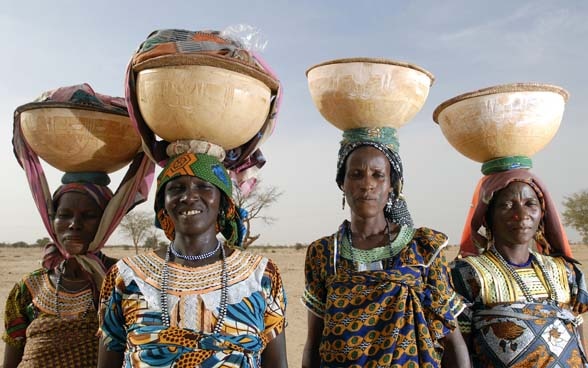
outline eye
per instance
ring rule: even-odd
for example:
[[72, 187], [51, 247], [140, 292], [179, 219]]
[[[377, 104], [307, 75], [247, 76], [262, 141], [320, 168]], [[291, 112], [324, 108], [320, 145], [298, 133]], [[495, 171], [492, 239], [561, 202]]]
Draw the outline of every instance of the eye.
[[56, 216], [57, 219], [67, 219], [72, 217], [71, 213], [67, 211], [57, 211]]
[[211, 184], [206, 182], [204, 182], [198, 185], [198, 189], [205, 190], [213, 190], [214, 188], [215, 187]]
[[361, 176], [361, 172], [356, 170], [352, 170], [354, 171], [349, 171], [347, 176], [351, 178], [360, 178]]
[[511, 209], [513, 207], [513, 203], [509, 201], [505, 201], [499, 205], [499, 208], [509, 210], [507, 209]]
[[84, 214], [84, 218], [89, 219], [93, 219], [100, 218], [101, 216], [101, 214], [97, 212], [93, 211], [89, 212], [87, 212]]
[[171, 193], [175, 193], [180, 192], [184, 190], [184, 185], [182, 185], [178, 183], [174, 183], [172, 184], [171, 184], [166, 187], [166, 191]]
[[374, 177], [379, 178], [385, 178], [385, 173], [381, 171], [375, 171], [373, 175]]
[[526, 205], [530, 207], [536, 207], [540, 205], [538, 201], [533, 199], [534, 200], [530, 200], [526, 202]]

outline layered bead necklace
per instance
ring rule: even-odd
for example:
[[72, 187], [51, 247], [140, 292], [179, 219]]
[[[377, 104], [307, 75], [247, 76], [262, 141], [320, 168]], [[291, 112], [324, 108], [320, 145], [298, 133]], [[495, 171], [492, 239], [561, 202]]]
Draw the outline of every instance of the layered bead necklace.
[[[57, 280], [55, 286], [55, 292], [54, 299], [57, 317], [62, 320], [61, 310], [60, 305], [62, 304], [59, 299], [59, 292], [60, 288], [69, 293], [74, 293], [79, 291], [69, 290], [61, 285], [63, 273], [65, 272], [65, 265], [63, 262], [58, 269], [57, 276]], [[86, 308], [82, 314], [81, 313], [80, 319], [84, 319], [92, 308], [93, 304], [93, 297], [90, 297]]]
[[181, 259], [193, 261], [207, 259], [215, 255], [220, 247], [221, 253], [221, 295], [219, 309], [219, 316], [213, 330], [213, 333], [220, 333], [223, 324], [227, 314], [228, 296], [228, 272], [226, 262], [225, 250], [220, 241], [218, 241], [217, 246], [214, 250], [206, 253], [194, 256], [190, 256], [182, 255], [175, 250], [171, 241], [166, 252], [164, 264], [162, 272], [162, 277], [160, 298], [161, 308], [162, 309], [161, 316], [163, 325], [168, 329], [170, 326], [170, 320], [168, 298], [167, 289], [168, 291], [169, 271], [169, 265], [170, 253]]
[[[519, 274], [507, 260], [493, 246], [490, 250], [492, 253], [502, 264], [516, 282], [526, 298], [527, 302], [532, 303], [536, 301], [528, 287]], [[549, 303], [553, 303], [557, 302], [557, 297], [555, 285], [550, 275], [544, 267], [542, 263], [537, 260], [531, 253], [530, 255], [529, 261], [524, 264], [524, 266], [529, 266], [533, 264], [537, 265], [545, 279], [547, 284], [547, 292], [548, 296], [546, 301]]]

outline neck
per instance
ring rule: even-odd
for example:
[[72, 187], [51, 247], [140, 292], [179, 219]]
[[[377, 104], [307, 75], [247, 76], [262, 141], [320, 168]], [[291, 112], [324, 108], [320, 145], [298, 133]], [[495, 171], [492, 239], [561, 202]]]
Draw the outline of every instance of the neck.
[[371, 218], [363, 218], [352, 214], [351, 219], [351, 223], [350, 227], [354, 237], [359, 240], [364, 240], [372, 236], [381, 234], [386, 231], [387, 226], [387, 222], [384, 216], [379, 216]]
[[391, 236], [390, 232], [396, 231], [392, 224], [389, 224], [383, 215], [372, 218], [361, 218], [352, 214], [352, 217], [350, 225], [351, 235], [352, 235], [351, 242], [355, 248], [368, 250], [374, 248], [388, 244], [390, 242]]
[[213, 250], [216, 248], [218, 241], [216, 237], [216, 232], [211, 231], [202, 234], [194, 235], [189, 235], [177, 234], [173, 242], [174, 244], [174, 248], [183, 255], [192, 256], [203, 254]]
[[72, 280], [84, 280], [83, 275], [84, 271], [75, 258], [71, 258], [64, 261], [63, 266], [58, 267], [57, 272], [62, 274], [62, 278]]
[[495, 243], [494, 247], [503, 257], [507, 261], [514, 264], [523, 264], [527, 262], [529, 258], [530, 254], [529, 248], [528, 244], [522, 244], [514, 246], [504, 246], [499, 243]]

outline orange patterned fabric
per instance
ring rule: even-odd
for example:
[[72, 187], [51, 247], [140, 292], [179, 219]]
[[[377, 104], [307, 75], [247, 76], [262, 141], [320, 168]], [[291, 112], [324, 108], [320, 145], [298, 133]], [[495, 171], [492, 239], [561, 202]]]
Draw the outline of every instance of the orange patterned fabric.
[[449, 271], [443, 249], [447, 242], [446, 235], [424, 227], [416, 230], [413, 237], [398, 254], [383, 261], [383, 269], [375, 271], [357, 271], [354, 262], [341, 256], [339, 245], [346, 226], [342, 226], [342, 230], [336, 234], [313, 242], [308, 248], [305, 267], [306, 287], [302, 300], [308, 309], [323, 319], [324, 324], [320, 352], [322, 367], [410, 367], [439, 367], [443, 350], [438, 341], [457, 327], [456, 315], [464, 308], [451, 287]]
[[165, 328], [162, 322], [160, 301], [163, 260], [153, 252], [122, 260], [109, 272], [102, 289], [101, 318], [101, 329], [110, 350], [125, 352], [125, 366], [132, 367], [154, 366], [161, 367], [193, 367], [199, 364], [209, 367], [259, 367], [261, 354], [266, 345], [283, 331], [285, 324], [285, 292], [277, 266], [270, 260], [261, 256], [235, 250], [226, 260], [229, 278], [227, 314], [219, 334], [213, 333], [219, 315], [222, 261], [205, 266], [192, 268], [173, 263], [169, 263], [169, 279], [167, 292], [171, 327]]
[[98, 347], [99, 340], [96, 334], [98, 327], [98, 318], [93, 304], [92, 293], [89, 289], [79, 293], [71, 294], [59, 290], [59, 310], [56, 306], [55, 290], [50, 281], [46, 270], [40, 269], [28, 275], [20, 282], [14, 286], [7, 299], [5, 314], [5, 332], [3, 338], [8, 345], [24, 349], [24, 353], [19, 367], [61, 367], [65, 368], [82, 367], [93, 367], [97, 365]]

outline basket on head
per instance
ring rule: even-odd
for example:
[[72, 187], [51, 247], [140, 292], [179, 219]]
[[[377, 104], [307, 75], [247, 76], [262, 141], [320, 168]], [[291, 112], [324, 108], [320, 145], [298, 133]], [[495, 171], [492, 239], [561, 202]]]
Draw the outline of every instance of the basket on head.
[[25, 139], [33, 151], [50, 165], [64, 172], [100, 172], [109, 173], [119, 170], [130, 162], [136, 154], [142, 143], [127, 114], [64, 102], [35, 102], [20, 106], [17, 110], [20, 114], [20, 126]]
[[137, 99], [140, 110], [145, 122], [154, 133], [168, 142], [179, 140], [198, 140], [210, 142], [228, 150], [238, 147], [247, 142], [260, 130], [266, 121], [272, 101], [272, 94], [278, 89], [279, 83], [268, 74], [237, 60], [231, 60], [221, 56], [197, 53], [168, 55], [149, 59], [134, 66], [133, 70], [137, 73]]
[[412, 119], [423, 106], [434, 79], [433, 75], [420, 67], [407, 63], [377, 58], [349, 58], [329, 61], [311, 67], [307, 71], [308, 84], [313, 101], [324, 118], [336, 127], [342, 130], [365, 127], [392, 127], [398, 129]]
[[433, 113], [433, 120], [438, 124], [449, 143], [463, 155], [475, 161], [483, 163], [500, 157], [521, 156], [530, 157], [545, 147], [552, 139], [560, 126], [568, 93], [563, 89], [553, 85], [533, 83], [516, 83], [491, 87], [457, 96], [440, 104]]

